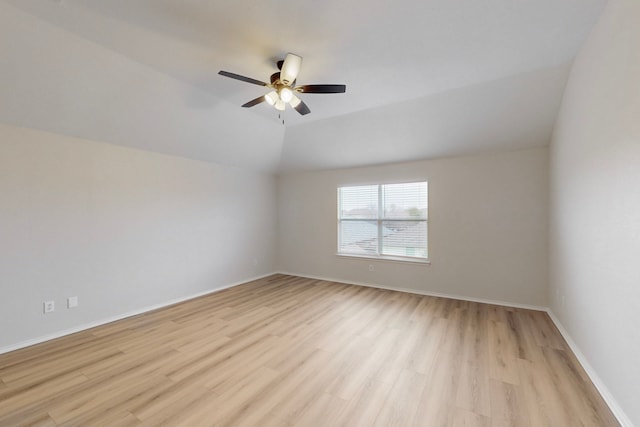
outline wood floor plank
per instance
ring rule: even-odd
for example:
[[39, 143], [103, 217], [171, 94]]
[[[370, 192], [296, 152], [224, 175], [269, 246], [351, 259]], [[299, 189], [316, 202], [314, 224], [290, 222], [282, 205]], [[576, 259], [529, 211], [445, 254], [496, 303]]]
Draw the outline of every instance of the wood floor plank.
[[[523, 387], [493, 379], [490, 382], [491, 417], [492, 427], [528, 427], [549, 426], [553, 424], [547, 424], [546, 416], [534, 418], [530, 418], [529, 409], [533, 409], [535, 405], [534, 402], [527, 402], [526, 397], [522, 391]], [[537, 409], [532, 411], [534, 414], [538, 414]]]
[[453, 310], [447, 314], [447, 324], [445, 332], [446, 339], [442, 341], [430, 371], [426, 377], [427, 384], [421, 396], [415, 426], [448, 426], [452, 424], [455, 411], [456, 396], [462, 373], [460, 369], [464, 360], [463, 346], [468, 333], [466, 326], [468, 319], [468, 312], [453, 305], [449, 305]]
[[172, 398], [168, 396], [168, 399], [163, 401], [162, 405], [158, 405], [139, 414], [135, 414], [140, 421], [138, 425], [146, 427], [167, 426], [172, 426], [176, 425], [193, 412], [204, 406], [214, 411], [217, 407], [215, 395], [211, 392], [202, 388], [192, 387], [180, 387]]
[[[388, 333], [375, 340], [362, 337], [357, 337], [354, 341], [358, 346], [350, 357], [347, 363], [343, 363], [340, 370], [331, 383], [327, 390], [331, 394], [346, 400], [353, 399], [360, 389], [368, 384], [368, 378], [376, 376], [384, 365], [385, 357], [391, 345], [400, 338], [400, 331], [396, 329], [390, 329]], [[348, 348], [347, 344], [344, 348]]]
[[327, 371], [333, 373], [331, 362], [333, 355], [321, 350], [315, 350], [306, 360], [289, 371], [280, 371], [281, 377], [281, 381], [273, 388], [273, 394], [267, 397], [266, 401], [269, 408], [269, 413], [281, 419], [287, 420], [291, 417], [305, 410], [314, 398], [322, 392], [324, 382], [333, 375], [327, 375]]
[[452, 427], [491, 427], [491, 419], [486, 416], [479, 415], [476, 413], [462, 409], [456, 409], [453, 418]]
[[516, 339], [507, 323], [499, 321], [490, 321], [489, 330], [489, 338], [490, 378], [497, 380], [514, 384], [519, 384], [518, 367], [517, 363], [519, 352], [519, 348]]
[[472, 361], [464, 361], [460, 373], [460, 377], [456, 395], [455, 404], [457, 408], [466, 410], [475, 414], [490, 417], [491, 413], [490, 400], [490, 392], [489, 379], [481, 365]]
[[357, 394], [347, 402], [346, 406], [341, 414], [339, 414], [335, 422], [335, 426], [346, 427], [367, 427], [372, 426], [375, 422], [390, 393], [394, 383], [378, 381], [373, 379], [368, 379], [359, 390]]
[[307, 427], [330, 426], [337, 426], [337, 421], [345, 409], [347, 404], [345, 400], [327, 393], [323, 393], [313, 400], [310, 405], [305, 408], [295, 420], [289, 420], [286, 426]]
[[416, 418], [420, 402], [416, 399], [409, 398], [411, 396], [421, 396], [427, 384], [427, 376], [408, 370], [403, 370], [398, 377], [375, 419], [373, 427], [401, 427], [413, 425]]
[[[260, 396], [264, 394], [266, 390], [270, 389], [273, 383], [278, 380], [281, 374], [269, 368], [264, 367], [260, 367], [248, 373], [240, 380], [224, 389], [218, 400], [219, 407], [216, 413], [208, 416], [208, 422], [215, 424], [226, 424], [236, 418], [242, 417], [243, 413], [252, 401], [256, 400]], [[197, 412], [194, 416], [192, 425], [203, 425], [197, 418], [201, 416]]]
[[9, 420], [6, 425], [14, 427], [54, 427], [58, 425], [45, 413], [39, 412], [17, 418], [13, 420]]
[[415, 342], [408, 359], [409, 367], [419, 373], [425, 374], [429, 373], [439, 351], [446, 334], [447, 321], [445, 319], [433, 317], [421, 324], [420, 327], [412, 328], [420, 332], [421, 336]]
[[74, 395], [69, 395], [68, 399], [53, 405], [47, 411], [56, 423], [65, 423], [75, 420], [81, 420], [86, 417], [93, 417], [92, 413], [87, 414], [86, 409], [91, 408], [93, 413], [99, 412], [109, 413], [111, 408], [126, 404], [129, 399], [149, 388], [153, 388], [161, 383], [162, 378], [155, 376], [140, 377], [139, 376], [120, 376], [112, 381], [92, 381], [92, 387]]
[[573, 418], [576, 425], [592, 426], [605, 425], [613, 420], [609, 418], [602, 419], [608, 416], [607, 412], [602, 412], [598, 402], [594, 402], [586, 397], [595, 392], [594, 386], [588, 381], [584, 381], [582, 370], [579, 366], [565, 351], [548, 348], [543, 350], [546, 361], [546, 365], [549, 369], [549, 375], [557, 392], [557, 399], [563, 402], [563, 406], [571, 408], [570, 413]]
[[75, 373], [70, 373], [39, 383], [35, 383], [31, 385], [18, 387], [7, 387], [0, 397], [0, 426], [5, 425], [10, 426], [15, 422], [20, 420], [22, 416], [38, 418], [45, 415], [49, 416], [47, 412], [52, 405], [57, 401], [61, 400], [61, 396], [66, 396], [71, 395], [84, 388], [80, 387], [89, 381], [87, 377], [81, 374]]
[[[456, 399], [456, 407], [478, 415], [491, 417], [489, 375], [485, 367], [490, 365], [489, 359], [488, 320], [488, 313], [485, 306], [476, 304], [469, 307], [469, 322], [466, 326], [462, 352], [462, 364], [460, 368], [460, 381], [457, 388]], [[457, 411], [458, 417], [462, 417], [462, 421], [470, 418], [464, 415], [465, 411]], [[456, 423], [462, 422], [458, 419]]]
[[15, 369], [2, 375], [3, 382], [9, 386], [18, 387], [25, 385], [44, 382], [52, 378], [83, 369], [84, 367], [89, 366], [93, 363], [109, 358], [121, 353], [118, 349], [102, 346], [98, 348], [91, 346], [93, 348], [81, 349], [72, 353], [65, 352], [63, 355], [52, 355], [47, 358], [46, 362], [35, 364], [29, 364], [28, 366], [20, 365], [20, 369]]
[[0, 356], [0, 427], [31, 426], [259, 426], [464, 426], [477, 427], [496, 426], [619, 426], [616, 420], [546, 313], [528, 310], [391, 291], [277, 274], [212, 294]]

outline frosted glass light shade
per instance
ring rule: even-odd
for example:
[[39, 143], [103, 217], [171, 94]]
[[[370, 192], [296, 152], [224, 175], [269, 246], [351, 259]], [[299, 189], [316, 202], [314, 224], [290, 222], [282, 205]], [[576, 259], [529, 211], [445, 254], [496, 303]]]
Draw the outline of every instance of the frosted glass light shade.
[[294, 95], [293, 94], [292, 90], [286, 87], [280, 89], [280, 98], [283, 102], [287, 103], [291, 101]]
[[288, 53], [284, 61], [281, 71], [280, 79], [283, 83], [287, 85], [291, 85], [295, 81], [300, 70], [302, 61], [302, 57], [291, 53]]
[[279, 101], [279, 97], [277, 92], [276, 91], [272, 91], [265, 95], [265, 101], [271, 105], [273, 106], [274, 105]]
[[292, 106], [291, 107], [295, 108], [299, 105], [301, 101], [296, 95], [292, 95], [291, 101], [288, 103]]

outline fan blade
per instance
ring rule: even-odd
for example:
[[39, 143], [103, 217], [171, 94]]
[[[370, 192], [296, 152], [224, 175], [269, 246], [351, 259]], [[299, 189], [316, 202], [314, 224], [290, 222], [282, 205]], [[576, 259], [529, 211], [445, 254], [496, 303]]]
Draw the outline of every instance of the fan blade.
[[261, 86], [267, 86], [267, 83], [247, 77], [233, 73], [232, 73], [220, 70], [218, 74], [227, 77], [242, 81], [249, 83], [255, 84]]
[[290, 103], [291, 106], [301, 115], [305, 115], [310, 113], [310, 110], [306, 104], [296, 96], [294, 95]]
[[281, 82], [287, 85], [292, 85], [296, 79], [300, 69], [302, 61], [302, 57], [291, 53], [288, 53], [284, 61], [281, 69], [280, 78]]
[[247, 108], [252, 107], [265, 101], [265, 96], [261, 96], [259, 97], [254, 99], [242, 105], [242, 107], [243, 107]]
[[306, 93], [346, 93], [346, 85], [326, 84], [319, 84], [317, 85], [305, 85], [296, 87], [295, 90], [299, 92]]

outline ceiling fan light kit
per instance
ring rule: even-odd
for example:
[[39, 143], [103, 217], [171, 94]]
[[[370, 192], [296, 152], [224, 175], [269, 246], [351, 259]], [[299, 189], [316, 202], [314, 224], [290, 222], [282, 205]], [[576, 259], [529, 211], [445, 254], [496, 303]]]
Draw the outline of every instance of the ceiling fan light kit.
[[220, 75], [249, 83], [267, 87], [273, 90], [268, 93], [242, 105], [242, 107], [249, 108], [265, 101], [279, 111], [285, 111], [287, 103], [300, 114], [305, 115], [310, 113], [310, 109], [295, 93], [345, 93], [347, 85], [335, 84], [305, 85], [301, 86], [294, 86], [301, 68], [302, 61], [302, 57], [291, 53], [288, 53], [284, 60], [278, 61], [277, 65], [280, 71], [271, 75], [270, 83], [266, 83], [261, 81], [226, 71], [218, 71]]

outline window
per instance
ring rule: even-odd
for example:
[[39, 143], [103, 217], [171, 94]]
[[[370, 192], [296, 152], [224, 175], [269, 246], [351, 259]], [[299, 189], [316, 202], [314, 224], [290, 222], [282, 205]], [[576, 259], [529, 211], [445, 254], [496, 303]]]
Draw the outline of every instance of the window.
[[427, 181], [410, 183], [343, 187], [338, 188], [338, 254], [393, 259], [399, 258], [416, 261], [424, 261], [428, 260], [427, 241], [428, 197]]

